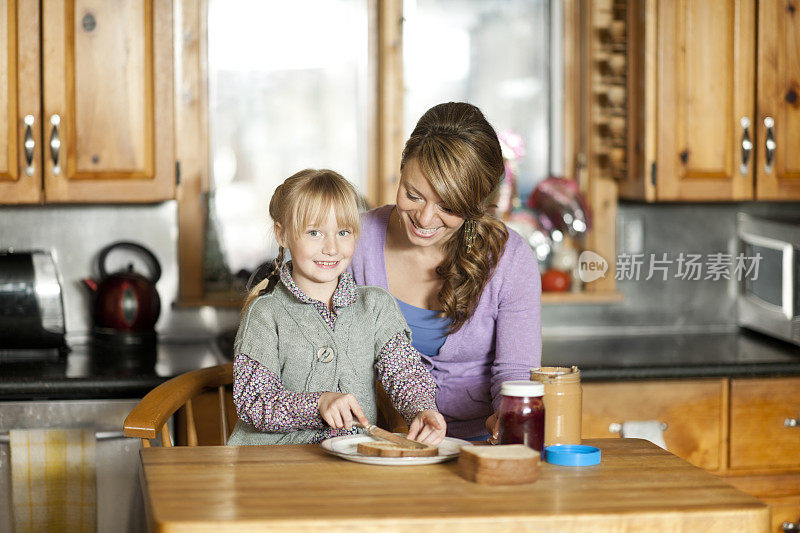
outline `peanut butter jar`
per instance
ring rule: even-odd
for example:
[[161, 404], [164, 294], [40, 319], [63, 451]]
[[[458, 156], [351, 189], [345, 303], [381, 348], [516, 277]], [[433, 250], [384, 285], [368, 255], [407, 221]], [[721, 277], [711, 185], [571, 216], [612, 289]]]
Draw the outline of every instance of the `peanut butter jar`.
[[580, 380], [580, 371], [576, 365], [570, 368], [564, 367], [541, 367], [531, 369], [531, 380], [543, 383], [545, 388], [544, 402], [545, 408], [545, 446], [567, 444], [581, 444], [582, 390]]

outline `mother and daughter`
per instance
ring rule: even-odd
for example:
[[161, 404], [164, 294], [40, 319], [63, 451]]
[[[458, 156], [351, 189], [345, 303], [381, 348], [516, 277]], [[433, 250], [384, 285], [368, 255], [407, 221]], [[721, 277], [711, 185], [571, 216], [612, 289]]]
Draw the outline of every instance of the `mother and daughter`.
[[[228, 444], [282, 444], [319, 442], [329, 437], [355, 433], [354, 422], [366, 425], [377, 421], [376, 376], [393, 405], [409, 425], [408, 438], [436, 446], [446, 435], [473, 440], [496, 437], [500, 385], [506, 380], [529, 379], [529, 368], [541, 365], [540, 280], [536, 259], [526, 242], [489, 213], [490, 199], [503, 177], [504, 166], [497, 134], [477, 107], [462, 102], [434, 106], [421, 117], [404, 148], [396, 204], [380, 207], [359, 216], [357, 192], [347, 180], [331, 170], [304, 170], [288, 178], [274, 193], [269, 209], [280, 251], [272, 273], [248, 294], [234, 347], [234, 400], [239, 418]], [[292, 260], [284, 262], [287, 249]]]

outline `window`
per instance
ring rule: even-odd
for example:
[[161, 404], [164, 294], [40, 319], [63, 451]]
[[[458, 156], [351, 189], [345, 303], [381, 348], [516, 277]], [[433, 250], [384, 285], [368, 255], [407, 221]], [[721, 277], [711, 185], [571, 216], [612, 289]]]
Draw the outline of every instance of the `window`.
[[418, 119], [430, 106], [447, 101], [467, 101], [478, 106], [499, 133], [504, 131], [518, 134], [524, 142], [525, 154], [518, 162], [518, 192], [526, 196], [550, 171], [550, 138], [553, 132], [550, 123], [550, 24], [548, 0], [405, 0], [403, 14], [405, 21], [403, 31], [403, 70], [405, 90], [403, 119], [405, 135], [409, 135]]
[[265, 2], [261, 0], [209, 0], [208, 11], [209, 135], [211, 165], [204, 263], [205, 287], [213, 292], [243, 284], [234, 274], [253, 270], [277, 253], [268, 212], [269, 201], [275, 188], [289, 176], [305, 168], [331, 168], [347, 177], [362, 191], [366, 183], [366, 146], [367, 20], [366, 0], [294, 0], [290, 2]]
[[[195, 90], [207, 94], [207, 132], [186, 120], [177, 137], [178, 153], [200, 152], [196, 146], [208, 142], [207, 190], [202, 202], [193, 202], [191, 197], [179, 201], [181, 298], [184, 302], [217, 300], [221, 296], [238, 305], [248, 273], [276, 253], [267, 206], [273, 190], [287, 177], [302, 168], [332, 168], [347, 177], [374, 205], [393, 199], [402, 144], [425, 109], [441, 101], [466, 100], [478, 105], [498, 131], [511, 130], [524, 138], [527, 154], [519, 163], [519, 192], [524, 195], [551, 171], [553, 143], [560, 135], [552, 121], [553, 83], [561, 74], [551, 69], [552, 42], [561, 38], [560, 27], [551, 23], [549, 0], [297, 0], [289, 2], [254, 0], [208, 0], [205, 14], [193, 0], [178, 0], [177, 35], [185, 36], [176, 48], [180, 84], [176, 84], [179, 112], [188, 113], [187, 84], [193, 67], [208, 75], [195, 75]], [[207, 59], [199, 52], [184, 42], [193, 30], [206, 37]]]

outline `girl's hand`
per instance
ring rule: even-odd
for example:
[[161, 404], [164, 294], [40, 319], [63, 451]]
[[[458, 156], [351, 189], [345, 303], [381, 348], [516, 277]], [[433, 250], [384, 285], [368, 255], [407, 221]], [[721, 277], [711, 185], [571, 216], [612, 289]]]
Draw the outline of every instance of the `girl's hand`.
[[490, 434], [490, 438], [487, 440], [491, 444], [497, 444], [499, 440], [499, 418], [498, 413], [493, 413], [486, 421], [485, 425], [487, 430]]
[[426, 410], [417, 414], [410, 426], [407, 438], [422, 443], [432, 445], [438, 445], [444, 438], [446, 431], [446, 424], [442, 415], [437, 410]]
[[321, 416], [330, 427], [338, 429], [344, 428], [350, 430], [354, 421], [353, 416], [363, 425], [369, 425], [369, 421], [364, 414], [354, 395], [332, 392], [326, 392], [321, 395], [318, 404], [318, 409]]

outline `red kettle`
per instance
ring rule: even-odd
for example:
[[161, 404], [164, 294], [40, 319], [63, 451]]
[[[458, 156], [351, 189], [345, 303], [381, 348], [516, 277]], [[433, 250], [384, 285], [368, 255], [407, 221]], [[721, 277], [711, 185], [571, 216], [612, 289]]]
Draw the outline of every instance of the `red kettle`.
[[[108, 245], [99, 252], [98, 261], [100, 280], [97, 281], [87, 278], [82, 281], [93, 292], [92, 313], [95, 326], [101, 328], [108, 328], [125, 332], [152, 331], [160, 313], [160, 300], [155, 284], [161, 276], [161, 266], [153, 253], [142, 245], [133, 242], [119, 241]], [[149, 279], [133, 270], [133, 265], [129, 264], [127, 269], [108, 275], [106, 269], [106, 258], [111, 251], [118, 248], [124, 248], [136, 251], [148, 259], [152, 271]]]

